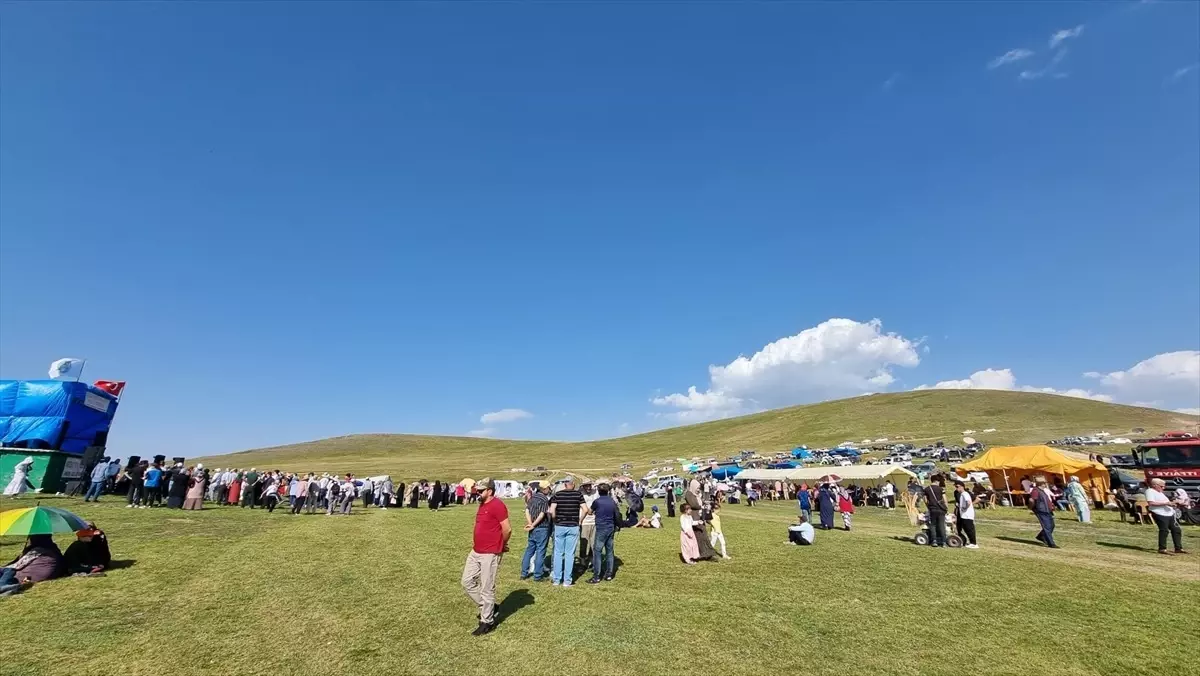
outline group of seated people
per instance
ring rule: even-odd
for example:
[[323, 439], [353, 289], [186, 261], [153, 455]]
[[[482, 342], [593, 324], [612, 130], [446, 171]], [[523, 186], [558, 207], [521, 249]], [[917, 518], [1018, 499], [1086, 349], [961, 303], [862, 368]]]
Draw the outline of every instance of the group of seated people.
[[27, 589], [35, 583], [72, 575], [96, 576], [103, 575], [103, 571], [111, 565], [111, 556], [106, 535], [91, 522], [87, 528], [77, 531], [75, 541], [63, 553], [50, 535], [38, 534], [29, 536], [26, 545], [18, 557], [0, 569], [0, 595], [10, 595]]

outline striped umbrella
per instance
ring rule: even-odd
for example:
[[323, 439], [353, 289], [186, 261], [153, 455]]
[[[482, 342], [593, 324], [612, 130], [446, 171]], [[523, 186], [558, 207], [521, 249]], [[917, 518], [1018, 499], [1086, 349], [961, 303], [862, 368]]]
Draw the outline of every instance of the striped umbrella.
[[22, 537], [37, 534], [48, 534], [74, 532], [88, 527], [87, 521], [66, 510], [38, 505], [34, 507], [20, 508], [0, 512], [0, 536]]

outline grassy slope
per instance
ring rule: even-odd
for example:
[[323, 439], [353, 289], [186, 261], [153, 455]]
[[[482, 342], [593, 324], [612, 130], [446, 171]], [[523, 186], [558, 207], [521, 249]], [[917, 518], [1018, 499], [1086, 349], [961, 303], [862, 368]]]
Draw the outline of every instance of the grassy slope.
[[[1190, 557], [1164, 557], [1153, 554], [1154, 527], [1123, 525], [1107, 512], [1091, 527], [1060, 519], [1057, 536], [1064, 549], [1048, 551], [1030, 540], [1037, 527], [1028, 513], [1014, 508], [980, 512], [981, 550], [936, 550], [903, 541], [913, 531], [902, 512], [860, 509], [853, 532], [819, 533], [816, 547], [786, 545], [783, 527], [792, 519], [793, 505], [726, 506], [724, 522], [732, 561], [685, 567], [678, 561], [678, 520], [668, 519], [665, 531], [623, 531], [615, 544], [623, 566], [614, 583], [563, 590], [516, 580], [525, 537], [517, 534], [502, 564], [497, 596], [507, 616], [493, 636], [471, 638], [476, 613], [458, 585], [476, 508], [371, 511], [344, 518], [223, 507], [191, 513], [165, 509], [127, 510], [116, 497], [95, 505], [53, 496], [44, 500], [95, 520], [110, 533], [115, 558], [129, 563], [103, 577], [51, 581], [0, 603], [0, 673], [11, 676], [198, 674], [564, 674], [762, 673], [943, 675], [1028, 673], [1030, 665], [1052, 665], [1055, 676], [1194, 673], [1194, 628], [1184, 612], [1200, 603], [1200, 532], [1185, 527]], [[17, 542], [0, 540], [2, 554], [16, 554]]]
[[1105, 430], [1119, 435], [1139, 426], [1151, 432], [1196, 426], [1198, 418], [1156, 410], [1051, 395], [1013, 392], [956, 390], [912, 392], [869, 396], [795, 407], [616, 439], [583, 443], [531, 442], [407, 435], [357, 435], [199, 459], [209, 465], [366, 473], [390, 473], [398, 477], [445, 478], [485, 474], [506, 475], [510, 468], [540, 465], [583, 472], [609, 472], [630, 461], [640, 470], [659, 460], [698, 456], [724, 457], [745, 447], [765, 452], [789, 449], [800, 443], [821, 447], [847, 440], [902, 437], [923, 441], [960, 442], [963, 430], [997, 428], [997, 433], [975, 435], [988, 444], [1040, 443], [1050, 438]]

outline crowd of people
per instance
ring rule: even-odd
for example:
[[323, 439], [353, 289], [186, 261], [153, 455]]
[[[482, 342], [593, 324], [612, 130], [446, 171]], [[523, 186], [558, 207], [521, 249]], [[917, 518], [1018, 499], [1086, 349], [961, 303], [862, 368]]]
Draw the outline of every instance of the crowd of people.
[[186, 466], [181, 461], [168, 465], [161, 461], [141, 461], [122, 468], [121, 458], [104, 458], [91, 469], [84, 501], [99, 501], [103, 495], [124, 496], [127, 508], [161, 507], [196, 510], [209, 506], [238, 506], [251, 509], [262, 508], [270, 512], [285, 504], [292, 514], [321, 512], [331, 516], [350, 514], [356, 501], [364, 508], [375, 507], [382, 509], [404, 507], [415, 508], [423, 504], [434, 511], [454, 504], [475, 503], [479, 498], [480, 490], [468, 484], [421, 480], [409, 484], [393, 482], [390, 476], [357, 478], [352, 474], [337, 476], [326, 473], [289, 473], [278, 470], [219, 468], [210, 471], [201, 464]]

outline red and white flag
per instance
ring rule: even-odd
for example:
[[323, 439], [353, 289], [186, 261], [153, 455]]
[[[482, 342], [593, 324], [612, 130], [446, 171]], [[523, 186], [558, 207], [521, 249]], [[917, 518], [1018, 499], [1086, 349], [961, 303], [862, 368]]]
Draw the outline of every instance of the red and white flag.
[[113, 381], [99, 380], [94, 383], [95, 388], [103, 390], [119, 398], [126, 384], [126, 381]]

